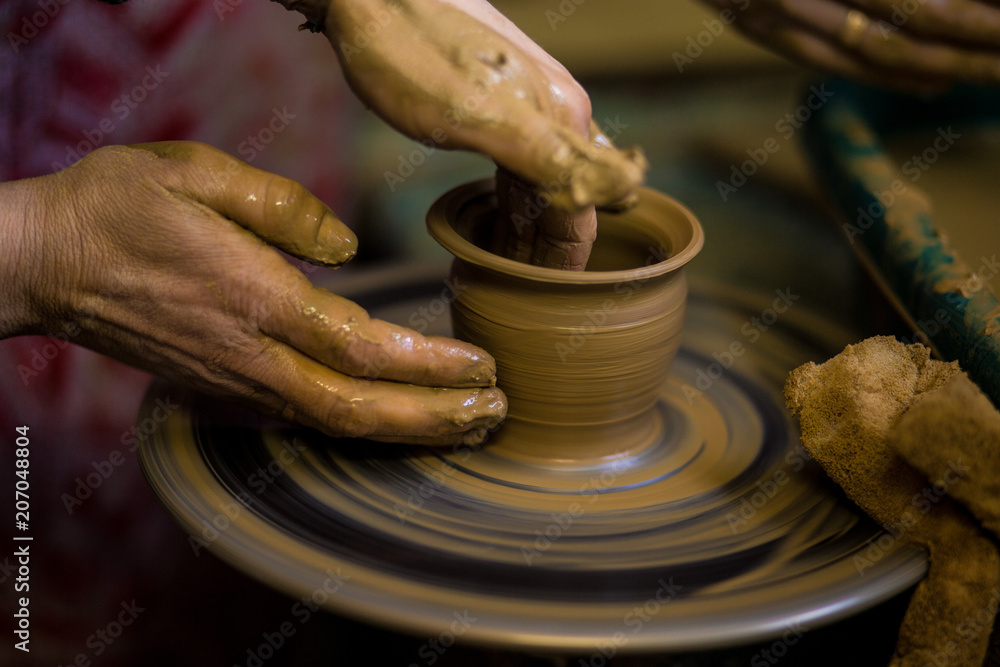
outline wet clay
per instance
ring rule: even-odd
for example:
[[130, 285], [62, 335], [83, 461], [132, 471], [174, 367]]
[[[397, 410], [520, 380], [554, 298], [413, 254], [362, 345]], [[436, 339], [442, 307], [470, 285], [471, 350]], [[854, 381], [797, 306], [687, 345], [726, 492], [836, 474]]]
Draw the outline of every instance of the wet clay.
[[[971, 424], [963, 424], [974, 411], [979, 424], [986, 420], [983, 402], [967, 402], [970, 382], [956, 364], [931, 360], [927, 349], [919, 345], [905, 345], [890, 337], [876, 337], [851, 346], [825, 364], [806, 363], [789, 374], [784, 391], [788, 408], [800, 419], [803, 446], [855, 503], [890, 532], [855, 560], [860, 574], [900, 540], [928, 550], [930, 573], [916, 588], [905, 616], [891, 664], [921, 667], [944, 659], [950, 667], [982, 665], [987, 649], [1000, 587], [1000, 559], [996, 547], [969, 512], [951, 497], [963, 479], [974, 485], [980, 476], [969, 476], [974, 454], [959, 453]], [[905, 459], [904, 454], [920, 464], [920, 470]], [[979, 490], [966, 492], [965, 497], [982, 495]], [[941, 448], [944, 442], [952, 442], [952, 449]], [[983, 432], [976, 441], [989, 437]]]
[[567, 271], [525, 264], [490, 253], [497, 208], [493, 181], [481, 181], [455, 189], [438, 200], [428, 213], [428, 228], [433, 237], [457, 257], [451, 270], [457, 296], [451, 307], [454, 336], [482, 347], [497, 360], [497, 385], [508, 395], [508, 420], [493, 437], [490, 445], [513, 448], [525, 456], [573, 460], [604, 459], [653, 444], [665, 426], [653, 408], [679, 346], [687, 292], [683, 266], [699, 252], [704, 237], [693, 215], [671, 199], [650, 189], [641, 189], [637, 204], [627, 212], [599, 213], [599, 233], [586, 271]]

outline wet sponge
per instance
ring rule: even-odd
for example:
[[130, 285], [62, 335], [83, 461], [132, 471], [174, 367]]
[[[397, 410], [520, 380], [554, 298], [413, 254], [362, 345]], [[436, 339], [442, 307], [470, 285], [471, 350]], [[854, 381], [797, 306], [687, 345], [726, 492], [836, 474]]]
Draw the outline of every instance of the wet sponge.
[[[932, 360], [926, 347], [903, 344], [890, 337], [876, 337], [851, 346], [824, 364], [806, 364], [789, 373], [785, 388], [786, 405], [800, 421], [803, 447], [861, 509], [889, 530], [892, 541], [912, 544], [928, 550], [931, 570], [915, 591], [902, 624], [892, 665], [920, 667], [943, 663], [953, 667], [980, 667], [986, 655], [1000, 588], [1000, 557], [995, 544], [966, 507], [982, 518], [996, 517], [996, 468], [974, 475], [966, 463], [992, 447], [991, 461], [1000, 456], [982, 426], [1000, 419], [993, 407], [974, 418], [970, 413], [985, 407], [969, 397], [978, 391], [956, 364]], [[871, 563], [863, 558], [855, 561], [861, 575]], [[967, 442], [975, 449], [966, 453]]]

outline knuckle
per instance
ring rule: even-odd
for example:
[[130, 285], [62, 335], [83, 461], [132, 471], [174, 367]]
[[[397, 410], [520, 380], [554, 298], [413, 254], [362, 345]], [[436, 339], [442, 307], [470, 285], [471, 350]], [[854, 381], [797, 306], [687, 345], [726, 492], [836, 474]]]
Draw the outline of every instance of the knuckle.
[[222, 152], [218, 149], [201, 141], [184, 140], [180, 141], [170, 142], [170, 153], [182, 156], [193, 162], [198, 162], [214, 156]]
[[236, 376], [249, 378], [253, 376], [258, 362], [265, 355], [265, 351], [258, 336], [248, 328], [241, 326], [234, 326], [227, 335], [222, 336], [218, 342], [214, 351], [207, 355], [203, 364], [208, 376], [223, 378]]
[[312, 197], [306, 188], [296, 181], [274, 174], [267, 174], [262, 185], [264, 206], [268, 213], [284, 220], [293, 220], [301, 216], [312, 201]]
[[328, 393], [321, 402], [316, 411], [316, 418], [334, 432], [343, 435], [353, 437], [365, 437], [374, 433], [377, 425], [371, 420], [363, 418], [366, 411], [366, 399], [356, 397], [357, 392], [349, 385], [355, 395], [354, 397], [338, 394]]
[[346, 374], [375, 378], [379, 377], [387, 364], [388, 356], [385, 352], [383, 344], [366, 340], [356, 335], [347, 335], [340, 343], [338, 353], [339, 364]]
[[379, 357], [385, 356], [383, 342], [372, 334], [369, 315], [362, 309], [356, 306], [350, 308], [341, 323], [333, 329], [328, 344], [328, 348], [338, 369], [347, 375], [378, 376], [377, 370], [382, 365]]
[[576, 80], [572, 80], [570, 84], [565, 88], [564, 93], [570, 112], [573, 116], [576, 126], [581, 125], [588, 128], [592, 115], [592, 103], [589, 96], [581, 85]]
[[912, 44], [907, 40], [894, 34], [890, 34], [885, 38], [879, 37], [874, 40], [865, 38], [859, 46], [860, 53], [868, 61], [881, 66], [891, 68], [902, 66], [912, 60]]

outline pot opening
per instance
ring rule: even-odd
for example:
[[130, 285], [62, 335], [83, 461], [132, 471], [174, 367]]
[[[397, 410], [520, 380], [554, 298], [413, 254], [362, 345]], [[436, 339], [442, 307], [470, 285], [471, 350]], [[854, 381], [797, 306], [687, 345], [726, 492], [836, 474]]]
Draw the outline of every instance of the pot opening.
[[681, 205], [660, 193], [643, 188], [636, 206], [621, 212], [599, 211], [597, 238], [586, 271], [566, 271], [519, 262], [494, 253], [493, 232], [497, 219], [497, 203], [492, 179], [466, 184], [446, 193], [430, 209], [427, 219], [429, 233], [458, 259], [505, 274], [539, 282], [575, 284], [603, 284], [635, 279], [638, 272], [645, 278], [666, 274], [681, 268], [697, 254], [703, 243], [702, 231], [694, 216]]
[[[649, 266], [669, 258], [673, 253], [673, 244], [670, 238], [658, 238], [636, 227], [621, 220], [619, 215], [598, 211], [598, 233], [586, 268], [586, 272], [623, 271]], [[481, 250], [496, 256], [493, 246], [494, 227], [498, 222], [495, 196], [488, 196], [485, 202], [471, 202], [469, 207], [461, 212], [454, 227], [461, 237]]]

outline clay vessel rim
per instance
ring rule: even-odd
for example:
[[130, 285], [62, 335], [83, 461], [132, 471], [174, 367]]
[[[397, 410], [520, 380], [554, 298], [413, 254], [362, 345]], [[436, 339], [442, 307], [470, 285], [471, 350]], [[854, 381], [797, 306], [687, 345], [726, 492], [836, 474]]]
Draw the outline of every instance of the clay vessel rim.
[[608, 271], [569, 271], [532, 265], [505, 258], [483, 249], [463, 237], [449, 221], [455, 220], [464, 208], [475, 200], [495, 194], [495, 179], [487, 178], [455, 187], [437, 199], [428, 210], [426, 221], [428, 232], [436, 241], [457, 258], [501, 274], [541, 282], [569, 284], [603, 284], [656, 277], [678, 270], [698, 254], [704, 244], [704, 233], [694, 214], [672, 197], [647, 187], [639, 188], [639, 204], [622, 214], [600, 212], [599, 216], [625, 215], [642, 207], [644, 201], [651, 205], [667, 206], [674, 209], [690, 234], [688, 243], [662, 261], [629, 269]]

